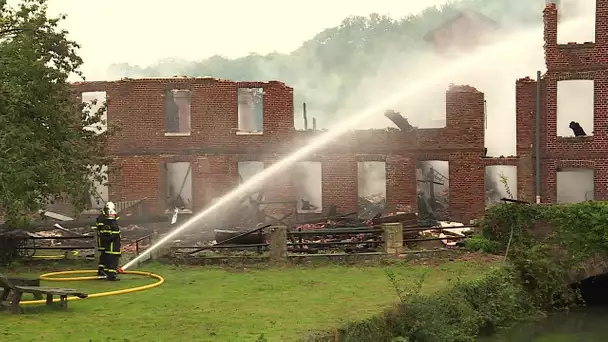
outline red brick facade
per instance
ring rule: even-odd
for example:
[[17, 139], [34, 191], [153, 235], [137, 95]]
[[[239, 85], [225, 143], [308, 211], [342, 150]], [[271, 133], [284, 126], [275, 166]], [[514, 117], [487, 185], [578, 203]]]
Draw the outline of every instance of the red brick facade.
[[[238, 184], [237, 165], [238, 161], [259, 160], [267, 166], [321, 132], [294, 130], [293, 125], [294, 120], [293, 89], [281, 83], [233, 82], [208, 78], [169, 78], [155, 79], [124, 80], [112, 82], [87, 82], [74, 84], [78, 92], [106, 91], [108, 105], [108, 121], [121, 127], [110, 143], [110, 152], [117, 160], [110, 172], [110, 199], [116, 201], [147, 198], [150, 211], [157, 212], [165, 209], [165, 188], [163, 173], [163, 162], [192, 161], [193, 189], [193, 204], [195, 211], [204, 208], [216, 197]], [[337, 204], [339, 212], [357, 211], [357, 161], [386, 161], [387, 189], [387, 201], [391, 210], [416, 209], [416, 179], [415, 172], [417, 160], [444, 160], [450, 162], [450, 196], [451, 218], [461, 220], [472, 219], [482, 214], [484, 209], [484, 164], [492, 164], [491, 160], [481, 163], [484, 149], [484, 94], [466, 85], [448, 89], [446, 106], [447, 124], [443, 129], [421, 129], [412, 133], [405, 133], [395, 129], [353, 131], [319, 153], [307, 159], [322, 162], [322, 183], [323, 205]], [[237, 135], [237, 91], [239, 87], [264, 87], [264, 131], [262, 135]], [[164, 136], [164, 90], [177, 88], [191, 90], [191, 133], [187, 136]], [[266, 188], [271, 200], [294, 200], [290, 178], [284, 175], [275, 178]]]
[[[545, 55], [547, 71], [541, 80], [541, 177], [541, 202], [554, 203], [557, 195], [556, 182], [556, 173], [559, 168], [583, 168], [594, 169], [595, 173], [594, 178], [595, 200], [608, 200], [608, 41], [608, 0], [596, 0], [596, 41], [592, 42], [561, 44], [557, 44], [558, 12], [555, 4], [548, 4], [544, 11], [545, 33]], [[595, 80], [594, 128], [592, 136], [569, 138], [557, 136], [557, 82], [563, 80]], [[522, 168], [518, 170], [520, 187], [525, 188], [524, 192], [520, 192], [518, 198], [525, 200], [534, 200], [534, 151], [532, 147], [534, 142], [534, 119], [537, 81], [526, 78], [517, 81], [517, 152], [522, 160]]]

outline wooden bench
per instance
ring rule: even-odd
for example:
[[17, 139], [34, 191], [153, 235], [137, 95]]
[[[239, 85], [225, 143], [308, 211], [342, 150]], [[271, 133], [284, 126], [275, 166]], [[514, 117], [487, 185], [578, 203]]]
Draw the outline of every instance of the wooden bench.
[[[29, 286], [40, 287], [40, 279], [36, 278], [17, 278], [12, 277], [8, 278], [8, 280], [12, 285], [17, 286]], [[39, 293], [33, 293], [34, 299], [39, 300], [43, 299], [43, 296]]]
[[75, 296], [79, 298], [87, 298], [88, 294], [72, 289], [57, 288], [34, 286], [22, 286], [11, 283], [7, 277], [0, 273], [0, 288], [4, 288], [0, 294], [0, 303], [4, 303], [7, 299], [11, 291], [13, 291], [13, 297], [9, 306], [9, 313], [19, 313], [21, 312], [19, 304], [20, 304], [22, 297], [24, 293], [30, 293], [36, 296], [46, 295], [46, 305], [52, 305], [54, 296], [59, 296], [60, 300], [60, 306], [65, 309], [67, 306], [67, 296]]

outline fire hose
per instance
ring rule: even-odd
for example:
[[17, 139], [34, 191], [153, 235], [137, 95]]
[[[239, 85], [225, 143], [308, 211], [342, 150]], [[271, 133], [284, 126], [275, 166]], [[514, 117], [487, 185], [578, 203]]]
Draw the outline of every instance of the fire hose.
[[[93, 298], [111, 296], [137, 292], [157, 287], [163, 284], [165, 280], [162, 276], [149, 272], [121, 270], [121, 274], [127, 274], [145, 276], [156, 279], [157, 282], [132, 288], [89, 294], [87, 298]], [[73, 281], [100, 280], [99, 276], [60, 277], [55, 276], [82, 274], [96, 274], [98, 270], [73, 270], [71, 271], [66, 271], [47, 273], [40, 276], [39, 279], [46, 281]], [[47, 300], [31, 300], [29, 301], [21, 301], [20, 304], [24, 305], [41, 304], [45, 304]], [[68, 301], [75, 300], [80, 300], [81, 298], [72, 296], [67, 298]], [[57, 303], [60, 299], [58, 298], [53, 301]]]

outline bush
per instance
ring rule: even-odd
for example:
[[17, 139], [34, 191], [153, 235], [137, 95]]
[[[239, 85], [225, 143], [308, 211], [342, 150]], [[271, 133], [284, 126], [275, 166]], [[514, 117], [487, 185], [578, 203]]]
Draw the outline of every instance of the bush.
[[479, 334], [488, 334], [503, 326], [528, 318], [541, 312], [534, 305], [529, 294], [521, 284], [517, 270], [509, 266], [500, 266], [476, 282], [458, 284], [453, 289], [432, 295], [420, 296], [413, 296], [393, 310], [363, 322], [355, 323], [343, 328], [341, 341], [411, 341], [475, 341]]
[[572, 290], [567, 282], [570, 272], [577, 269], [586, 260], [597, 255], [605, 255], [608, 250], [608, 202], [589, 202], [556, 205], [538, 204], [523, 205], [519, 204], [507, 204], [494, 206], [487, 211], [482, 223], [482, 233], [484, 237], [496, 242], [500, 250], [506, 252], [509, 245], [508, 259], [518, 271], [522, 282], [538, 305], [544, 305], [549, 309], [557, 309], [575, 305], [579, 298], [578, 293]]
[[468, 251], [477, 252], [483, 252], [488, 253], [495, 254], [500, 250], [500, 245], [497, 241], [493, 241], [487, 238], [480, 234], [475, 234], [465, 241], [465, 247]]

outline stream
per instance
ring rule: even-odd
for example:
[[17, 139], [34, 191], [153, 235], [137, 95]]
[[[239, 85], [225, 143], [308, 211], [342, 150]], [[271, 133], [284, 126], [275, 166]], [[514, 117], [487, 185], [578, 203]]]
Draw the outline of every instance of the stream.
[[509, 341], [526, 342], [593, 342], [608, 341], [608, 306], [599, 306], [597, 307], [587, 307], [571, 311], [568, 313], [555, 313], [540, 321], [523, 323], [489, 337], [485, 337], [478, 340], [480, 342], [505, 342]]

